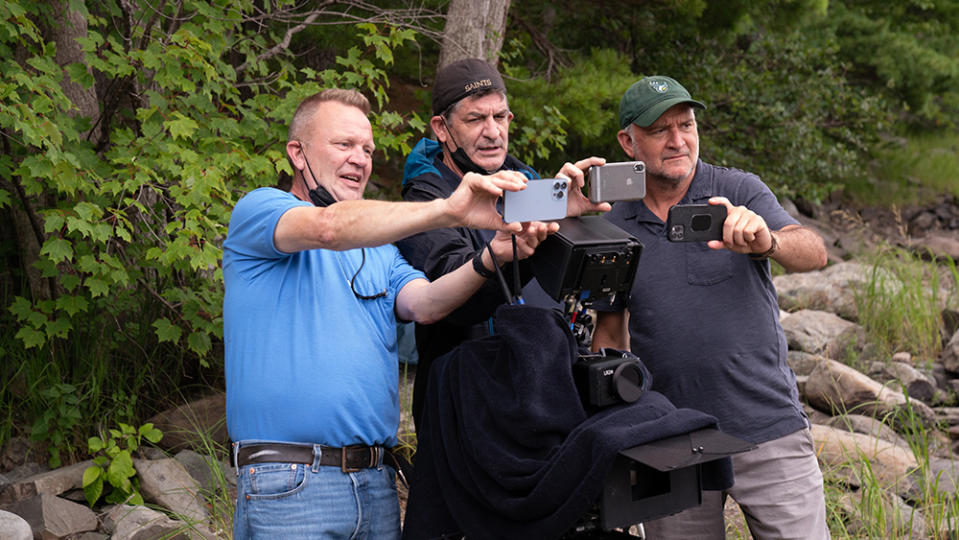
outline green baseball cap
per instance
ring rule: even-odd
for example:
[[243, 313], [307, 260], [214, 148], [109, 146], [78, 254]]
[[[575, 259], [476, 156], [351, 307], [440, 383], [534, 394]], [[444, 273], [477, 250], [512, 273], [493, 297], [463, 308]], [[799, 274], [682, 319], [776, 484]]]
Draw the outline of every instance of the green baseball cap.
[[706, 109], [706, 105], [696, 100], [692, 99], [690, 94], [681, 84], [669, 77], [656, 75], [643, 78], [631, 85], [621, 99], [619, 110], [619, 119], [621, 128], [625, 128], [630, 122], [642, 127], [647, 127], [654, 123], [668, 108], [680, 103], [688, 103], [695, 108]]

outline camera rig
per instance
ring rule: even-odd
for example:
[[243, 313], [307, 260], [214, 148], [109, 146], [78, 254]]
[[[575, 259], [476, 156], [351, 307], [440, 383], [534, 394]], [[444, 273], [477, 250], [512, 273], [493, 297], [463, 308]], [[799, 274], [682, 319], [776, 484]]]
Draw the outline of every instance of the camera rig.
[[[676, 513], [701, 503], [702, 465], [753, 448], [752, 444], [712, 428], [706, 428], [621, 451], [604, 481], [603, 493], [596, 505], [564, 539], [608, 538], [624, 538], [628, 536], [613, 529]], [[533, 272], [543, 289], [555, 300], [564, 304], [564, 315], [578, 342], [587, 350], [591, 344], [591, 320], [588, 309], [598, 302], [613, 303], [619, 295], [629, 295], [643, 248], [637, 239], [599, 216], [585, 216], [560, 220], [560, 230], [546, 239], [537, 249], [532, 258]], [[593, 410], [612, 405], [635, 402], [650, 385], [651, 377], [640, 359], [628, 352], [604, 349], [596, 353], [582, 354], [573, 366], [573, 377], [584, 406]]]
[[617, 296], [629, 294], [643, 247], [639, 241], [621, 229], [599, 216], [586, 216], [559, 220], [560, 230], [546, 239], [537, 249], [532, 258], [533, 272], [543, 289], [554, 299], [565, 304], [567, 317], [575, 320], [575, 316], [598, 301], [613, 301]]

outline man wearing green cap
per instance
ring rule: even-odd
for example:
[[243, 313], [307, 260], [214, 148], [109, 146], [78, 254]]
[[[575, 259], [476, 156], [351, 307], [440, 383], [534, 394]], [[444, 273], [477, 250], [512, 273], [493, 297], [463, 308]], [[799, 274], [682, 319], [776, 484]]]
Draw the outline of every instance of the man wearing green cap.
[[[637, 237], [645, 245], [629, 298], [600, 308], [592, 347], [628, 348], [642, 359], [652, 373], [653, 385], [677, 406], [697, 409], [716, 416], [722, 431], [757, 444], [756, 450], [732, 456], [735, 486], [723, 492], [703, 491], [703, 505], [644, 525], [649, 538], [724, 539], [723, 505], [727, 494], [739, 502], [754, 538], [799, 539], [828, 538], [822, 480], [807, 419], [800, 405], [795, 376], [786, 362], [787, 349], [768, 260], [772, 257], [788, 271], [809, 271], [826, 265], [826, 252], [821, 236], [802, 226], [780, 206], [772, 192], [756, 175], [735, 169], [714, 166], [700, 160], [695, 110], [706, 108], [675, 80], [664, 76], [649, 76], [631, 85], [620, 102], [618, 141], [629, 158], [646, 162], [646, 197], [641, 201], [617, 202], [605, 218]], [[705, 203], [727, 207], [721, 240], [696, 243], [669, 242], [664, 225], [671, 205]], [[628, 330], [629, 344], [623, 341], [624, 330]]]

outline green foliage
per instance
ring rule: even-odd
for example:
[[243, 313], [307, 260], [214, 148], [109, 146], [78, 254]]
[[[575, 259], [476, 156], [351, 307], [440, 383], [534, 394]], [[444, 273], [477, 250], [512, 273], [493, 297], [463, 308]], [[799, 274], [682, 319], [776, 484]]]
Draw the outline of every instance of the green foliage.
[[[162, 14], [147, 5], [127, 19], [118, 5], [97, 5], [101, 11], [88, 14], [89, 32], [80, 39], [87, 65], [73, 64], [62, 70], [54, 61], [54, 46], [42, 40], [27, 16], [36, 14], [31, 2], [4, 3], [8, 12], [25, 14], [2, 27], [2, 48], [22, 50], [27, 60], [18, 63], [13, 54], [2, 55], [0, 125], [11, 148], [0, 162], [2, 185], [21, 187], [41, 220], [43, 239], [36, 267], [57, 284], [51, 299], [22, 293], [8, 307], [20, 327], [17, 335], [26, 348], [68, 337], [91, 322], [92, 314], [109, 313], [122, 325], [143, 315], [143, 302], [158, 304], [157, 315], [146, 323], [154, 328], [156, 340], [186, 350], [208, 367], [215, 342], [222, 338], [222, 296], [221, 247], [236, 198], [255, 187], [275, 184], [279, 173], [289, 170], [284, 150], [287, 122], [299, 100], [327, 86], [357, 88], [367, 93], [378, 107], [372, 118], [378, 146], [385, 152], [409, 152], [407, 127], [422, 128], [422, 122], [385, 110], [393, 50], [414, 37], [409, 30], [360, 24], [355, 27], [356, 42], [326, 70], [295, 66], [288, 57], [263, 53], [281, 40], [285, 27], [248, 29], [242, 18], [254, 12], [254, 2], [189, 1], [162, 7]], [[88, 86], [96, 80], [107, 94], [99, 118], [81, 118], [61, 87], [66, 77]], [[129, 100], [129, 108], [116, 112], [108, 107], [116, 100]], [[0, 191], [0, 205], [11, 204], [11, 190]], [[90, 140], [94, 123], [102, 130], [101, 140]], [[289, 7], [293, 2], [282, 1], [276, 7]], [[127, 27], [128, 19], [140, 26]]]
[[31, 438], [46, 443], [50, 455], [49, 464], [53, 468], [61, 466], [62, 460], [61, 451], [69, 451], [73, 433], [81, 418], [79, 407], [80, 400], [77, 388], [71, 384], [60, 383], [42, 389], [38, 392], [45, 405], [42, 413], [35, 420], [31, 429]]
[[879, 0], [848, 0], [830, 3], [828, 23], [836, 35], [840, 56], [848, 61], [852, 78], [881, 92], [902, 105], [910, 122], [922, 125], [944, 125], [955, 127], [954, 117], [959, 101], [959, 21], [959, 4], [953, 0], [913, 0], [892, 3]]
[[523, 44], [514, 40], [505, 56], [502, 70], [506, 76], [514, 78], [510, 83], [510, 106], [516, 116], [511, 127], [510, 140], [510, 151], [524, 160], [539, 165], [541, 174], [550, 174], [559, 170], [565, 161], [575, 162], [590, 155], [604, 156], [612, 161], [621, 153], [614, 137], [617, 129], [618, 105], [623, 91], [635, 80], [622, 56], [609, 49], [593, 49], [581, 57], [576, 55], [573, 66], [559, 69], [550, 80], [534, 76], [527, 69], [507, 63], [511, 59], [520, 60]]
[[935, 263], [923, 261], [919, 256], [902, 249], [883, 247], [870, 256], [872, 269], [864, 285], [855, 294], [859, 322], [866, 330], [869, 342], [876, 344], [881, 354], [889, 355], [898, 351], [907, 351], [921, 359], [930, 361], [938, 356], [942, 346], [939, 331], [940, 311], [948, 304], [956, 305], [955, 291], [959, 281], [950, 284], [944, 281]]
[[[201, 385], [222, 386], [222, 284], [221, 249], [233, 205], [240, 196], [257, 187], [276, 184], [281, 174], [290, 172], [284, 149], [288, 121], [301, 99], [328, 86], [363, 90], [375, 107], [371, 119], [380, 157], [407, 153], [412, 130], [424, 127], [417, 115], [402, 115], [387, 108], [393, 53], [415, 37], [408, 29], [364, 24], [339, 27], [339, 43], [346, 45], [322, 61], [304, 62], [285, 47], [288, 24], [276, 22], [281, 10], [288, 15], [297, 8], [292, 0], [273, 2], [266, 14], [254, 0], [234, 2], [198, 0], [159, 5], [116, 2], [70, 2], [87, 18], [88, 32], [77, 39], [83, 51], [82, 61], [58, 66], [47, 4], [22, 0], [0, 2], [0, 220], [5, 226], [0, 237], [0, 323], [4, 330], [0, 398], [8, 407], [0, 442], [33, 423], [33, 437], [50, 444], [52, 461], [74, 456], [84, 424], [105, 419], [132, 423], [168, 403], [160, 388], [191, 389]], [[63, 87], [74, 81], [97, 97], [97, 111], [82, 113]], [[52, 411], [75, 396], [85, 396], [69, 415], [55, 416]], [[76, 390], [51, 396], [34, 393], [36, 388], [55, 388], [63, 380]], [[36, 241], [38, 253], [21, 247]]]
[[[564, 105], [556, 108], [570, 120], [561, 126], [567, 131], [564, 156], [605, 155], [608, 159], [623, 159], [621, 152], [613, 140], [618, 127], [614, 121], [603, 124], [589, 114], [610, 118], [628, 84], [644, 75], [663, 74], [677, 78], [709, 106], [700, 115], [701, 154], [705, 160], [757, 172], [780, 195], [801, 196], [816, 201], [843, 185], [860, 186], [867, 179], [867, 167], [882, 137], [903, 129], [902, 118], [913, 124], [949, 126], [959, 110], [956, 73], [959, 72], [959, 8], [954, 0], [900, 2], [893, 5], [876, 0], [821, 1], [709, 2], [707, 0], [644, 4], [642, 9], [623, 9], [623, 3], [611, 1], [598, 2], [586, 11], [571, 2], [527, 3], [515, 7], [511, 14], [527, 30], [510, 35], [522, 47], [507, 47], [509, 64], [524, 66], [541, 84], [529, 84], [529, 100], [547, 99]], [[599, 75], [565, 88], [561, 83], [565, 75], [589, 72], [590, 65], [602, 64]], [[581, 52], [601, 48], [618, 59], [625, 71], [611, 69], [594, 51], [588, 57]], [[595, 91], [607, 96], [606, 84], [616, 84], [608, 96], [590, 102], [579, 95]], [[555, 151], [545, 166], [541, 160], [536, 165], [549, 171], [562, 161]], [[621, 73], [634, 74], [629, 82], [619, 80]], [[512, 90], [511, 101], [517, 103], [519, 98]], [[592, 130], [603, 130], [597, 139]]]
[[162, 438], [162, 432], [154, 427], [152, 423], [145, 424], [136, 429], [124, 423], [119, 423], [119, 429], [110, 429], [104, 437], [95, 436], [88, 439], [88, 451], [94, 456], [92, 465], [85, 469], [82, 478], [82, 486], [86, 500], [91, 508], [102, 498], [109, 504], [125, 503], [135, 505], [143, 505], [143, 499], [140, 493], [132, 456], [141, 445], [144, 439], [152, 443], [159, 442]]
[[868, 165], [868, 176], [860, 182], [847, 184], [846, 191], [853, 199], [867, 204], [888, 206], [895, 205], [926, 204], [940, 199], [942, 194], [950, 194], [959, 197], [959, 155], [956, 150], [959, 146], [959, 133], [940, 130], [927, 132], [911, 133], [908, 138], [896, 138], [877, 148], [874, 153], [875, 157]]

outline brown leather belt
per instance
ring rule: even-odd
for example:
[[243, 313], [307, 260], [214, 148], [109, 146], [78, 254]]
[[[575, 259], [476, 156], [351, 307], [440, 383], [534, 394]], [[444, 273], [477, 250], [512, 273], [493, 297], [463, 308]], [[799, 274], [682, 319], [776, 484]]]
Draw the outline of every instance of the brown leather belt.
[[[237, 466], [242, 467], [250, 464], [272, 462], [297, 463], [312, 465], [314, 460], [313, 446], [277, 443], [262, 443], [243, 446], [237, 451]], [[340, 448], [321, 446], [320, 466], [338, 466], [345, 473], [358, 471], [367, 468], [374, 468], [380, 465], [389, 451], [383, 446], [362, 446], [358, 445]]]

